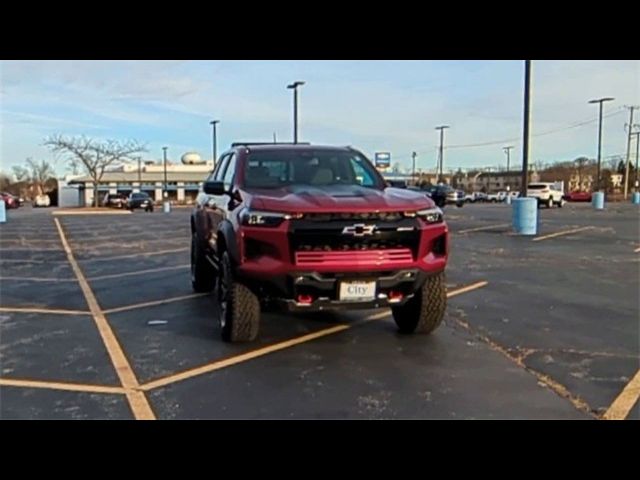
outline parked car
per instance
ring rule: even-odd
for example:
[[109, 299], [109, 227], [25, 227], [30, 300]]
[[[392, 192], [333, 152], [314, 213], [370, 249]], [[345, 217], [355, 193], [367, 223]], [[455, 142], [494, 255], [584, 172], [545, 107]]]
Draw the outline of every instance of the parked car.
[[591, 192], [581, 191], [575, 191], [569, 193], [565, 195], [564, 199], [568, 201], [575, 202], [591, 202], [592, 198]]
[[404, 180], [386, 180], [388, 184], [392, 187], [397, 188], [401, 188], [406, 189], [407, 187], [407, 182]]
[[485, 193], [481, 192], [473, 192], [464, 196], [464, 200], [466, 203], [470, 203], [483, 202], [487, 200], [487, 196]]
[[14, 209], [19, 207], [20, 206], [19, 201], [16, 197], [9, 193], [5, 192], [0, 192], [0, 199], [4, 201], [5, 203], [5, 208], [8, 209]]
[[50, 198], [49, 196], [45, 194], [46, 195], [37, 195], [32, 203], [33, 208], [34, 207], [49, 207], [51, 202]]
[[125, 208], [127, 205], [127, 197], [125, 194], [117, 193], [114, 194], [108, 193], [104, 196], [102, 203], [104, 207], [115, 208]]
[[538, 202], [538, 206], [540, 207], [544, 205], [550, 208], [554, 205], [557, 205], [560, 209], [564, 204], [563, 192], [556, 188], [555, 184], [539, 182], [540, 183], [532, 183], [527, 186], [527, 197], [536, 198]]
[[368, 158], [351, 147], [320, 147], [307, 144], [234, 144], [220, 158], [213, 173], [206, 179], [191, 216], [191, 283], [196, 292], [216, 291], [222, 338], [226, 341], [252, 341], [258, 336], [261, 303], [279, 304], [291, 311], [318, 311], [328, 309], [362, 309], [390, 307], [399, 331], [429, 333], [440, 325], [446, 308], [446, 285], [444, 273], [448, 257], [448, 233], [442, 212], [424, 193], [390, 188]]
[[448, 204], [454, 204], [461, 208], [464, 203], [464, 192], [453, 189], [450, 185], [432, 185], [425, 188], [425, 192], [430, 196], [436, 205], [441, 208]]
[[153, 212], [154, 208], [154, 204], [152, 199], [147, 193], [141, 192], [137, 192], [135, 193], [131, 193], [127, 200], [127, 208], [130, 210], [139, 209], [143, 209], [147, 212]]

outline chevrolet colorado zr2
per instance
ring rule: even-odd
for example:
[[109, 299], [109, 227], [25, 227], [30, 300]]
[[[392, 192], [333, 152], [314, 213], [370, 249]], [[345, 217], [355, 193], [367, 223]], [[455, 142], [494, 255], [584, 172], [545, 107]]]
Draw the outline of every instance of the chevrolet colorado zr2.
[[278, 303], [290, 311], [316, 311], [328, 309], [364, 309], [390, 307], [400, 333], [431, 332], [441, 323], [446, 307], [445, 269], [448, 253], [448, 229], [441, 210], [423, 193], [390, 187], [363, 154], [349, 147], [332, 147], [303, 144], [234, 144], [221, 157], [214, 170], [204, 183], [191, 216], [191, 278], [195, 292], [213, 292], [218, 303], [222, 339], [233, 342], [254, 340], [258, 334], [261, 306]]

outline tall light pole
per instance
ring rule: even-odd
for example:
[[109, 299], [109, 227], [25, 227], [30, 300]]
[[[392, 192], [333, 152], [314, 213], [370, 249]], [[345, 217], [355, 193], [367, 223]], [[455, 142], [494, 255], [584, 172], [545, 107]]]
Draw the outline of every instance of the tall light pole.
[[596, 191], [600, 191], [600, 183], [601, 155], [602, 133], [603, 102], [615, 100], [613, 97], [605, 97], [603, 98], [590, 100], [588, 103], [591, 104], [599, 103], [599, 117], [598, 140], [597, 169], [596, 178]]
[[212, 147], [213, 167], [215, 168], [217, 157], [217, 131], [216, 127], [219, 122], [220, 124], [220, 120], [214, 120], [210, 122], [210, 125], [212, 125]]
[[523, 133], [522, 173], [520, 197], [523, 198], [527, 197], [528, 181], [528, 177], [529, 137], [530, 126], [531, 74], [531, 60], [525, 60], [525, 73], [524, 96], [524, 110]]
[[138, 179], [139, 187], [140, 191], [142, 191], [141, 186], [141, 158], [140, 156], [137, 158], [138, 162]]
[[439, 168], [438, 183], [442, 183], [443, 169], [444, 142], [444, 130], [450, 128], [450, 127], [446, 125], [442, 125], [435, 128], [436, 130], [440, 130], [440, 135], [439, 158]]
[[414, 183], [414, 185], [417, 183], [415, 178], [416, 168], [416, 158], [417, 154], [414, 150], [414, 152], [412, 152], [412, 179]]
[[163, 151], [164, 167], [164, 179], [163, 198], [167, 199], [168, 195], [167, 188], [167, 151], [168, 147], [164, 146], [166, 147], [162, 147]]
[[503, 151], [506, 153], [507, 159], [507, 173], [509, 172], [510, 166], [510, 150], [514, 148], [513, 146], [505, 146], [507, 147], [503, 147]]
[[298, 143], [298, 87], [302, 86], [306, 83], [303, 81], [296, 81], [286, 87], [289, 89], [293, 89], [293, 93], [294, 103], [293, 105], [294, 125], [293, 124], [294, 130], [293, 139], [294, 143]]

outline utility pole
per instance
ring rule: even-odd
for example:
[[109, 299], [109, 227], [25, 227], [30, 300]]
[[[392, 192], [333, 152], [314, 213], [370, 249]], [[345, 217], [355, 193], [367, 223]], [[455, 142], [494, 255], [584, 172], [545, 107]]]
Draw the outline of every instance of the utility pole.
[[600, 191], [600, 184], [601, 156], [602, 134], [603, 103], [605, 102], [614, 100], [614, 97], [606, 97], [598, 99], [591, 100], [587, 103], [592, 104], [599, 103], [599, 117], [598, 140], [598, 150], [597, 163], [596, 186], [596, 191]]
[[439, 158], [439, 168], [438, 183], [443, 183], [442, 175], [443, 177], [443, 165], [444, 143], [444, 130], [450, 128], [450, 127], [446, 125], [442, 125], [435, 128], [436, 130], [440, 130], [440, 135]]
[[296, 81], [286, 87], [293, 90], [294, 102], [293, 111], [294, 117], [294, 134], [293, 136], [294, 144], [298, 144], [298, 88], [306, 83], [303, 81]]
[[166, 147], [162, 147], [163, 151], [164, 165], [164, 181], [163, 198], [167, 198], [168, 197], [167, 186], [167, 151], [168, 147], [164, 146]]
[[634, 106], [628, 106], [625, 108], [629, 108], [630, 112], [629, 131], [627, 145], [627, 152], [625, 172], [624, 181], [624, 198], [627, 199], [628, 197], [629, 172], [630, 156], [631, 144], [631, 140], [633, 125], [633, 119], [634, 109], [640, 107]]
[[530, 114], [531, 67], [531, 60], [525, 60], [525, 72], [524, 95], [524, 109], [523, 142], [522, 165], [522, 177], [520, 197], [524, 199], [527, 195], [528, 183], [528, 168], [529, 146]]
[[138, 180], [140, 191], [142, 191], [141, 188], [141, 157], [138, 157]]
[[276, 134], [276, 132], [273, 132], [273, 142], [274, 144], [277, 143]]
[[513, 146], [506, 146], [508, 147], [503, 147], [503, 151], [506, 153], [507, 159], [507, 173], [509, 172], [510, 166], [510, 150], [514, 148]]
[[636, 145], [635, 166], [635, 181], [636, 187], [637, 189], [638, 175], [638, 168], [639, 164], [638, 159], [640, 151], [640, 131], [629, 134], [636, 137]]
[[217, 130], [216, 125], [221, 122], [218, 120], [214, 120], [209, 123], [212, 125], [212, 148], [213, 164], [214, 169], [216, 164], [217, 158]]
[[412, 179], [414, 183], [414, 185], [417, 183], [415, 178], [416, 168], [416, 158], [417, 154], [414, 150], [414, 152], [412, 152]]

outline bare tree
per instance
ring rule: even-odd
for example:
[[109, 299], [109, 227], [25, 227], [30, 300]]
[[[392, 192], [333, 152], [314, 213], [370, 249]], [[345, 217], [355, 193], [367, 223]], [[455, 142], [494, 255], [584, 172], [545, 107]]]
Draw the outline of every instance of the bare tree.
[[75, 170], [81, 168], [91, 177], [94, 187], [94, 205], [98, 207], [98, 186], [107, 168], [132, 161], [134, 156], [148, 150], [145, 146], [134, 140], [119, 141], [115, 140], [96, 140], [84, 136], [76, 137], [69, 137], [61, 135], [56, 135], [46, 139], [44, 145], [49, 147], [56, 154], [64, 155], [71, 168]]
[[45, 160], [41, 160], [39, 163], [30, 158], [26, 158], [26, 167], [20, 166], [14, 166], [13, 169], [14, 174], [18, 182], [25, 182], [29, 188], [33, 190], [36, 196], [46, 194], [48, 189], [47, 186], [48, 181], [55, 178], [55, 172], [51, 164]]
[[575, 158], [574, 163], [578, 177], [578, 183], [577, 188], [579, 191], [583, 191], [582, 175], [585, 165], [589, 164], [589, 159], [586, 157], [580, 157], [576, 159]]

